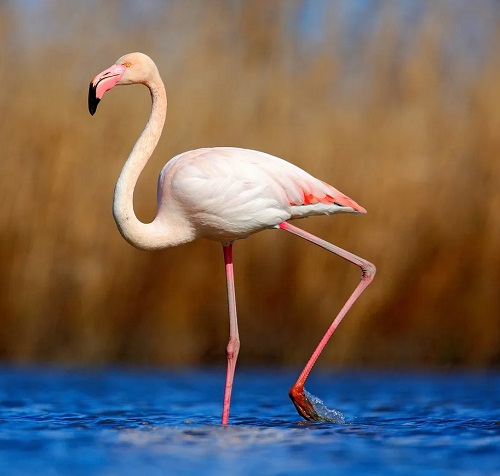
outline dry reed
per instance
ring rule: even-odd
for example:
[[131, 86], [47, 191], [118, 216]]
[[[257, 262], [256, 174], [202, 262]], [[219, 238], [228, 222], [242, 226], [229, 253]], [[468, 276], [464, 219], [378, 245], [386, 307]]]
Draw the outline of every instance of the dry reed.
[[[297, 31], [304, 4], [298, 1], [197, 1], [156, 4], [153, 16], [117, 1], [103, 2], [97, 15], [86, 2], [45, 2], [34, 26], [15, 2], [0, 5], [1, 74], [0, 103], [2, 110], [0, 177], [0, 256], [2, 267], [0, 302], [0, 357], [9, 361], [126, 362], [173, 365], [224, 362], [227, 327], [222, 253], [219, 245], [203, 241], [156, 253], [138, 252], [122, 240], [109, 213], [114, 181], [149, 112], [147, 91], [139, 87], [118, 89], [108, 96], [93, 119], [86, 112], [86, 88], [91, 77], [125, 52], [142, 49], [156, 60], [169, 92], [169, 110], [164, 138], [140, 180], [136, 194], [137, 215], [145, 221], [154, 217], [156, 176], [164, 161], [180, 151], [208, 145], [232, 145], [265, 150], [297, 164], [347, 193], [369, 210], [369, 215], [308, 219], [297, 224], [376, 263], [379, 271], [373, 285], [353, 308], [319, 362], [325, 365], [497, 365], [500, 361], [500, 213], [500, 163], [500, 60], [497, 49], [482, 47], [483, 58], [464, 66], [468, 50], [451, 51], [451, 40], [464, 17], [488, 26], [493, 34], [499, 31], [500, 19], [493, 3], [477, 2], [483, 7], [467, 13], [455, 5], [427, 2], [410, 35], [398, 19], [396, 3], [385, 1], [365, 39], [350, 43], [337, 1], [327, 5], [321, 38], [308, 43]], [[234, 245], [243, 363], [297, 364], [306, 358], [357, 281], [357, 270], [284, 233], [267, 231]], [[498, 33], [487, 41], [498, 44]]]

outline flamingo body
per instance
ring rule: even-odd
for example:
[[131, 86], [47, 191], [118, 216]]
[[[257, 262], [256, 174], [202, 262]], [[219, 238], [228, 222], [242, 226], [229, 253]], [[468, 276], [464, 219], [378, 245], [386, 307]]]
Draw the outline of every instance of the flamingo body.
[[203, 238], [224, 242], [231, 242], [267, 228], [274, 228], [284, 221], [308, 216], [346, 212], [365, 212], [360, 206], [339, 191], [290, 163], [274, 156], [253, 150], [227, 147], [217, 147], [194, 150], [180, 154], [169, 161], [160, 173], [158, 197], [158, 216], [168, 219], [174, 214], [182, 214], [185, 218], [185, 224], [194, 239]]
[[99, 74], [91, 81], [89, 89], [89, 111], [93, 116], [103, 95], [117, 85], [143, 84], [150, 89], [152, 101], [151, 115], [126, 162], [116, 184], [113, 202], [113, 213], [118, 229], [125, 239], [137, 248], [153, 250], [175, 246], [202, 238], [219, 241], [223, 245], [227, 287], [229, 318], [229, 339], [227, 347], [227, 370], [223, 404], [222, 423], [227, 425], [235, 368], [240, 346], [237, 318], [233, 268], [232, 243], [259, 231], [271, 228], [282, 229], [311, 242], [357, 265], [362, 271], [361, 281], [334, 320], [288, 394], [299, 412], [306, 420], [322, 420], [304, 391], [304, 383], [318, 357], [341, 320], [375, 275], [375, 267], [366, 260], [291, 225], [289, 220], [318, 215], [329, 215], [337, 213], [366, 213], [365, 209], [329, 184], [317, 179], [298, 167], [277, 157], [258, 151], [228, 147], [203, 148], [182, 153], [171, 159], [160, 172], [157, 196], [157, 215], [151, 223], [143, 223], [136, 217], [133, 207], [134, 189], [141, 172], [154, 151], [162, 132], [167, 108], [167, 100], [164, 86], [154, 61], [143, 53], [133, 53], [123, 56], [113, 65]]

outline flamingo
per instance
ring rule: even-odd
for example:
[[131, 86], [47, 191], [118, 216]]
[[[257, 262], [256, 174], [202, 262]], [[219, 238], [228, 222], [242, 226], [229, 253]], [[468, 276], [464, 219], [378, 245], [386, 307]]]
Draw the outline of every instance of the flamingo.
[[222, 411], [222, 425], [228, 425], [231, 398], [235, 369], [240, 347], [234, 282], [232, 245], [234, 241], [267, 229], [281, 229], [304, 239], [358, 266], [361, 270], [361, 280], [327, 330], [297, 380], [289, 390], [289, 395], [299, 414], [308, 421], [320, 421], [326, 418], [319, 414], [304, 389], [305, 382], [322, 350], [341, 321], [356, 300], [373, 279], [376, 270], [373, 264], [339, 247], [321, 239], [289, 223], [289, 220], [311, 216], [344, 213], [365, 214], [366, 210], [334, 187], [312, 176], [300, 168], [282, 159], [259, 151], [230, 147], [203, 148], [182, 153], [169, 160], [160, 173], [157, 194], [157, 215], [151, 223], [143, 223], [136, 217], [133, 207], [133, 194], [138, 178], [157, 145], [163, 129], [167, 107], [166, 91], [156, 65], [148, 55], [137, 52], [122, 56], [112, 66], [95, 76], [89, 87], [88, 105], [90, 114], [94, 115], [100, 101], [106, 92], [118, 85], [143, 84], [150, 90], [152, 104], [150, 117], [124, 165], [115, 187], [113, 202], [113, 214], [118, 228], [124, 239], [139, 249], [152, 250], [168, 248], [202, 238], [222, 243], [225, 267], [229, 320], [229, 339], [226, 350], [227, 368]]

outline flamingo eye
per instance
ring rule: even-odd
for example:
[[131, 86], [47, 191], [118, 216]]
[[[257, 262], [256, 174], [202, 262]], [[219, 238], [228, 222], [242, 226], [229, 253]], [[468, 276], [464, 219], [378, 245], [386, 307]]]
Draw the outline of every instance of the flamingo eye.
[[128, 61], [124, 63], [124, 66], [128, 67], [127, 68], [131, 66], [131, 62]]

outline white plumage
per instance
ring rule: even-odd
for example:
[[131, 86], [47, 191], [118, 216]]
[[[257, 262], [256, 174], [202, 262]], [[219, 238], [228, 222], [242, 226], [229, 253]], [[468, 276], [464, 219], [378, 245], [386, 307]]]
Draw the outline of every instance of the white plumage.
[[298, 167], [277, 157], [259, 151], [227, 147], [215, 147], [195, 150], [183, 153], [170, 160], [161, 171], [159, 183], [159, 215], [171, 215], [172, 211], [182, 209], [196, 231], [196, 238], [206, 238], [219, 241], [232, 241], [267, 228], [275, 227], [284, 221], [307, 216], [347, 212], [356, 213], [365, 212], [360, 206], [333, 187], [317, 179]]

